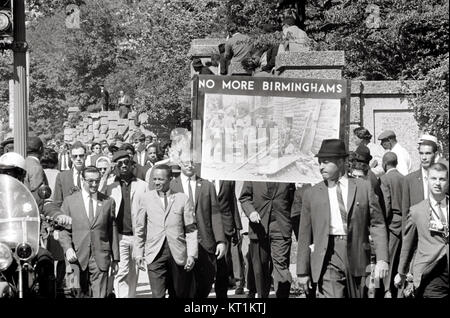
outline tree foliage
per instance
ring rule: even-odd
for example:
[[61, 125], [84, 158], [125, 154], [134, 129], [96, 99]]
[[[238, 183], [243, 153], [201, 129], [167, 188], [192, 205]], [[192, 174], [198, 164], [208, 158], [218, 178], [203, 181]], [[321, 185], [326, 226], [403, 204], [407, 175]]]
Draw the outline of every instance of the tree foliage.
[[[274, 24], [280, 29], [280, 13], [277, 1], [269, 0], [142, 0], [138, 1], [112, 0], [27, 0], [29, 12], [28, 17], [27, 39], [30, 45], [30, 126], [39, 134], [55, 134], [62, 131], [68, 107], [77, 105], [82, 111], [98, 107], [100, 96], [99, 84], [103, 84], [110, 94], [111, 102], [116, 103], [119, 90], [123, 89], [133, 98], [133, 106], [140, 112], [147, 112], [153, 127], [168, 130], [176, 126], [190, 126], [190, 58], [188, 54], [191, 41], [196, 38], [215, 37], [226, 38], [226, 26], [231, 23], [238, 25], [241, 31], [250, 35], [259, 48], [279, 41], [279, 34], [264, 35], [260, 27], [266, 23]], [[346, 54], [345, 78], [376, 80], [426, 79], [430, 87], [416, 103], [418, 121], [427, 121], [434, 111], [430, 108], [429, 114], [423, 110], [433, 99], [434, 93], [436, 79], [444, 73], [445, 63], [448, 59], [448, 1], [440, 0], [311, 0], [306, 2], [305, 31], [315, 40], [318, 50], [344, 50]], [[0, 56], [0, 75], [2, 79], [0, 90], [0, 116], [5, 117], [7, 113], [8, 88], [7, 79], [11, 78], [11, 53], [5, 53]], [[66, 6], [72, 3], [78, 4], [81, 11], [81, 29], [65, 28]], [[366, 10], [373, 3], [380, 7], [380, 24], [378, 28], [367, 28], [367, 22], [371, 13]]]

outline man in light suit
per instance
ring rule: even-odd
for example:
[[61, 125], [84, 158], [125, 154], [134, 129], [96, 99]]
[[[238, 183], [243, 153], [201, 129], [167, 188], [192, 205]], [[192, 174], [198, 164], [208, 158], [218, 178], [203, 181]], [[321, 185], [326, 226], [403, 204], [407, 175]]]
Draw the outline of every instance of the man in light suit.
[[55, 185], [54, 202], [61, 206], [63, 201], [66, 197], [70, 195], [77, 189], [81, 189], [82, 185], [82, 172], [85, 167], [86, 153], [86, 148], [81, 142], [77, 141], [72, 145], [70, 152], [73, 165], [72, 164], [72, 169], [60, 172], [56, 178]]
[[79, 296], [91, 296], [95, 298], [106, 298], [108, 272], [110, 265], [113, 273], [117, 270], [119, 258], [118, 236], [114, 214], [115, 204], [113, 200], [98, 192], [98, 188], [100, 180], [100, 173], [96, 167], [88, 167], [83, 170], [83, 184], [81, 190], [65, 198], [61, 209], [63, 213], [72, 218], [72, 230], [65, 230], [60, 232], [60, 242], [64, 250], [67, 260], [75, 266], [79, 272], [81, 292]]
[[217, 200], [216, 192], [213, 184], [207, 180], [202, 179], [196, 176], [196, 169], [192, 161], [188, 160], [181, 162], [182, 173], [179, 177], [171, 181], [170, 189], [174, 192], [181, 192], [188, 195], [190, 201], [194, 208], [198, 232], [198, 260], [194, 269], [194, 289], [191, 296], [194, 298], [207, 298], [212, 287], [216, 273], [217, 260], [225, 256], [226, 248], [226, 241], [221, 214]]
[[[251, 267], [253, 271], [248, 274], [253, 276], [257, 292], [259, 298], [268, 298], [271, 284], [271, 274], [273, 274], [274, 285], [277, 298], [288, 298], [289, 296], [292, 279], [289, 269], [289, 263], [290, 251], [292, 240], [292, 228], [291, 209], [294, 198], [295, 189], [295, 185], [291, 183], [259, 182], [253, 182], [245, 181], [239, 200], [240, 201], [244, 212], [250, 220], [248, 233], [250, 241], [249, 250], [249, 258], [251, 262]], [[251, 281], [251, 276], [247, 279]]]
[[449, 282], [448, 278], [449, 264], [448, 230], [449, 206], [449, 199], [446, 193], [448, 190], [448, 169], [446, 165], [441, 163], [434, 163], [428, 169], [428, 185], [430, 192], [430, 197], [411, 207], [408, 213], [398, 269], [398, 274], [395, 278], [396, 285], [400, 287], [405, 281], [414, 252], [415, 254], [412, 270], [416, 298], [448, 298], [449, 294]]
[[304, 197], [301, 215], [297, 256], [297, 272], [300, 284], [307, 294], [312, 288], [311, 279], [317, 289], [317, 296], [328, 298], [364, 298], [366, 269], [370, 262], [371, 246], [369, 242], [369, 233], [374, 243], [376, 257], [375, 276], [383, 279], [388, 273], [389, 265], [387, 232], [384, 217], [375, 194], [369, 182], [362, 179], [347, 178], [346, 159], [348, 155], [344, 142], [338, 139], [327, 139], [322, 142], [318, 155], [320, 170], [324, 181], [317, 184], [308, 190]]
[[402, 231], [402, 214], [401, 210], [404, 176], [396, 169], [397, 163], [397, 157], [395, 153], [391, 152], [386, 152], [382, 158], [382, 166], [385, 172], [380, 178], [381, 186], [381, 190], [383, 193], [384, 203], [386, 211], [386, 224], [388, 229], [389, 249], [389, 274], [384, 283], [385, 288], [389, 291], [392, 298], [397, 298], [397, 291], [394, 285], [394, 278], [397, 268], [401, 249]]
[[177, 298], [188, 298], [190, 294], [192, 281], [192, 273], [198, 253], [197, 231], [193, 207], [187, 195], [180, 193], [175, 193], [170, 190], [170, 181], [172, 177], [171, 167], [165, 165], [155, 165], [153, 181], [156, 188], [145, 195], [139, 197], [139, 211], [137, 216], [135, 249], [139, 266], [142, 267], [146, 263], [153, 298], [164, 298], [167, 289]]
[[120, 258], [119, 269], [114, 280], [114, 289], [117, 298], [134, 298], [136, 294], [136, 290], [138, 277], [138, 269], [134, 259], [133, 247], [136, 222], [136, 217], [139, 207], [137, 203], [137, 197], [140, 195], [145, 195], [148, 189], [148, 184], [144, 181], [137, 178], [132, 172], [133, 164], [128, 152], [120, 150], [113, 155], [113, 161], [116, 165], [115, 172], [117, 176], [113, 183], [107, 186], [106, 193], [109, 196], [115, 201], [115, 215], [119, 236], [119, 242]]

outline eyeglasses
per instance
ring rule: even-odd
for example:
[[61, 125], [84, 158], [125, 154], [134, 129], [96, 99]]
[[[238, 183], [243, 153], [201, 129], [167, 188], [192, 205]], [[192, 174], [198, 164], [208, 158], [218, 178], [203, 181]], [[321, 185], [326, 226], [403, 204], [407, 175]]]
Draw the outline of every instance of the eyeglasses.
[[84, 158], [85, 156], [85, 154], [78, 154], [80, 155], [75, 154], [74, 156], [74, 154], [70, 155], [74, 158]]
[[91, 185], [94, 184], [98, 184], [100, 181], [100, 179], [85, 179], [86, 182]]
[[124, 166], [128, 166], [130, 162], [130, 160], [126, 159], [127, 160], [119, 161], [117, 162], [117, 166], [119, 167]]

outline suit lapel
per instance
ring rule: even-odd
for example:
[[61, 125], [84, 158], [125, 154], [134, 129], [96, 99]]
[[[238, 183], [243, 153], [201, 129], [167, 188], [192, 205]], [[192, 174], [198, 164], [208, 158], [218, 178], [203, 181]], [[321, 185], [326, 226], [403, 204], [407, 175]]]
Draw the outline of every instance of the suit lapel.
[[83, 197], [81, 193], [81, 191], [77, 192], [76, 191], [76, 196], [77, 196], [75, 201], [74, 204], [76, 206], [76, 210], [80, 211], [81, 212], [80, 215], [81, 219], [82, 219], [90, 225], [90, 223], [85, 206]]
[[91, 228], [96, 224], [96, 223], [99, 217], [103, 211], [103, 208], [104, 202], [103, 198], [102, 198], [100, 193], [97, 193], [97, 202], [96, 211], [93, 222], [92, 221]]
[[354, 179], [348, 178], [348, 188], [347, 207], [348, 218], [349, 220], [351, 216], [350, 214], [352, 210], [352, 207], [355, 196], [356, 190], [356, 184]]
[[420, 194], [422, 194], [423, 197], [424, 192], [423, 179], [422, 170], [420, 167], [419, 173], [417, 175], [418, 182]]
[[196, 210], [200, 193], [203, 187], [203, 180], [199, 178], [196, 179], [195, 197], [195, 210]]
[[115, 201], [116, 204], [115, 209], [115, 216], [117, 217], [119, 211], [122, 198], [122, 193], [121, 189], [120, 182], [116, 182], [116, 184], [113, 188], [112, 186], [111, 195], [111, 196]]
[[319, 193], [320, 197], [319, 199], [321, 200], [323, 207], [322, 209], [318, 209], [318, 212], [323, 211], [322, 215], [324, 218], [324, 228], [328, 230], [330, 225], [331, 211], [329, 198], [328, 189], [325, 183], [322, 181], [320, 184], [320, 189]]
[[175, 197], [173, 193], [170, 193], [170, 194], [167, 199], [168, 199], [168, 205], [165, 210], [165, 216], [167, 217], [175, 200]]
[[[184, 193], [184, 190], [181, 182], [181, 178], [179, 177], [178, 177], [173, 180], [173, 185], [172, 190], [175, 192], [179, 192]], [[187, 194], [186, 192], [185, 194]]]

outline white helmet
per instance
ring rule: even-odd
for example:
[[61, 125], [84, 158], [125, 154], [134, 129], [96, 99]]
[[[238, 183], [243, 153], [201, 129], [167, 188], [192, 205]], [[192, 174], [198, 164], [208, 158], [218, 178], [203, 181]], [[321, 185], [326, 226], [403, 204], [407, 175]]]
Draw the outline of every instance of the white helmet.
[[14, 167], [19, 168], [26, 170], [25, 165], [25, 161], [24, 157], [17, 153], [13, 152], [9, 152], [0, 156], [0, 166], [8, 166], [14, 168]]

